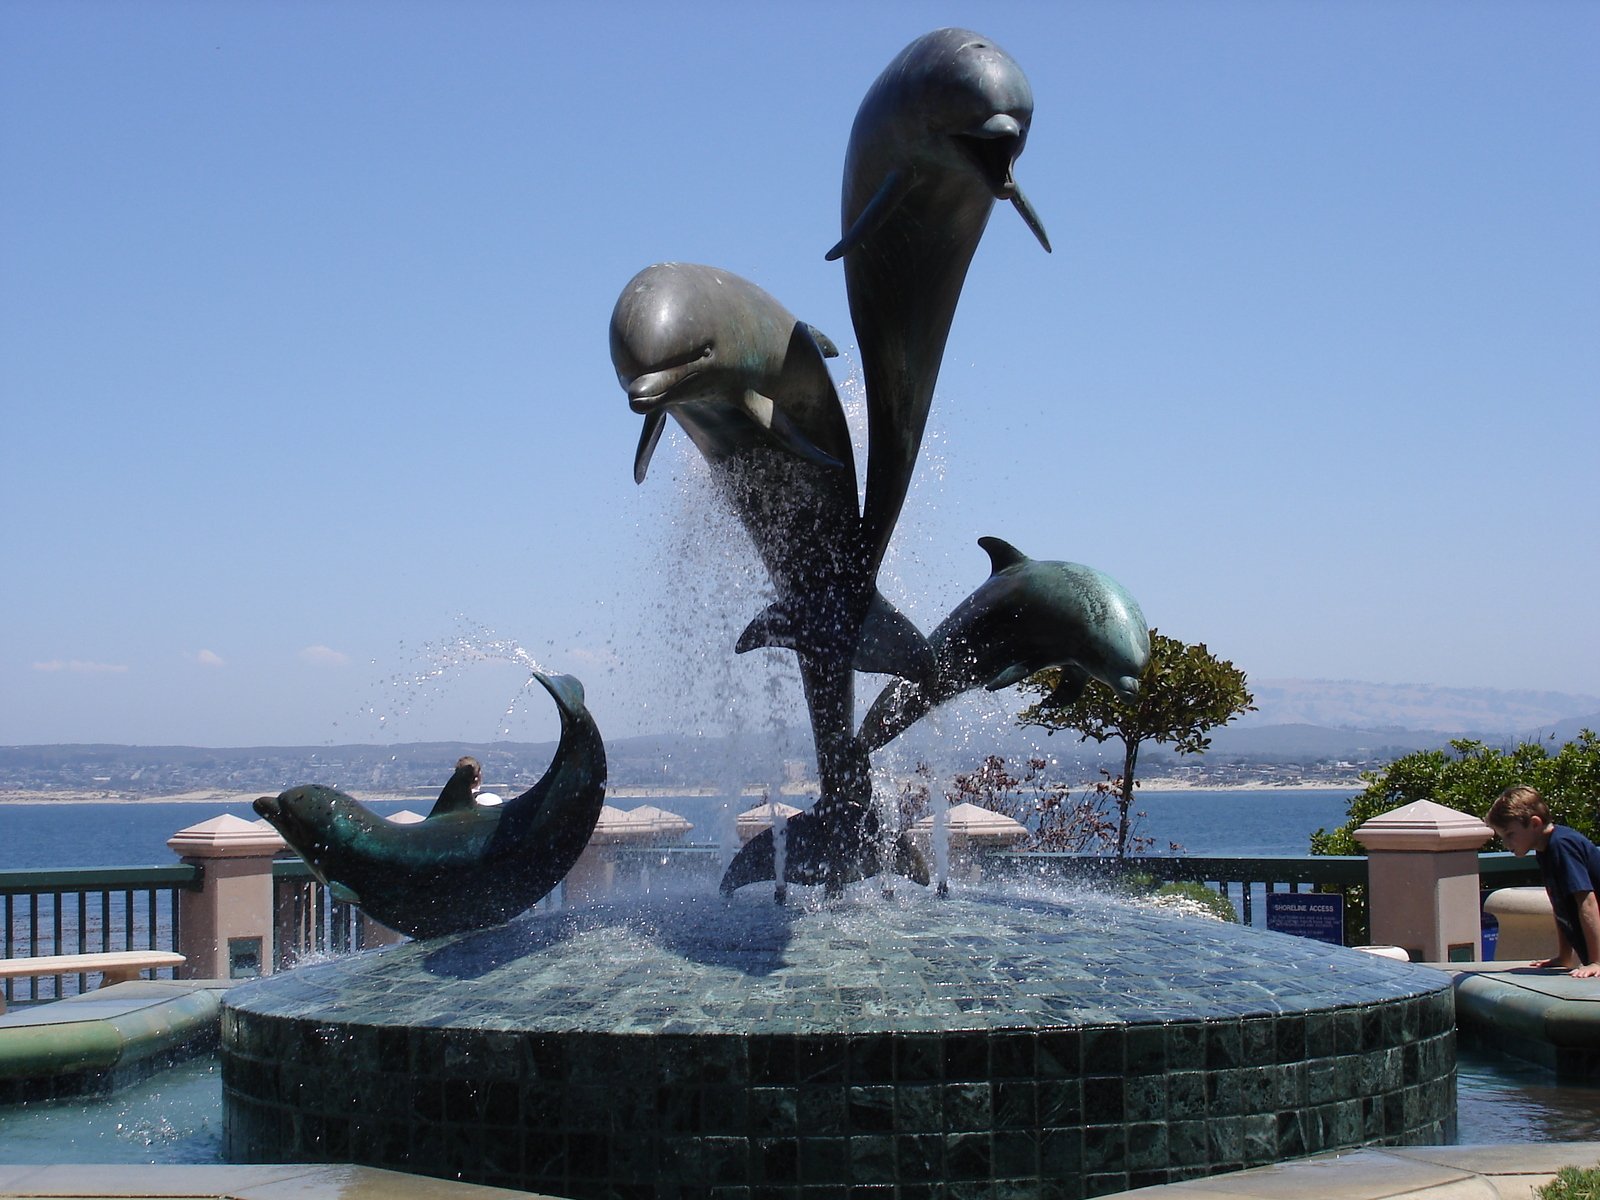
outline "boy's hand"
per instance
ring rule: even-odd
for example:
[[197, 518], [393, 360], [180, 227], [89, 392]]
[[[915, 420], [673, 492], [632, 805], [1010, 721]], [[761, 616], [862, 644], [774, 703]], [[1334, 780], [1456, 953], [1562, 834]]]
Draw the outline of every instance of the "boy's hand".
[[1591, 963], [1574, 968], [1571, 972], [1572, 978], [1591, 978], [1600, 976], [1600, 963]]
[[1571, 969], [1580, 965], [1575, 962], [1567, 961], [1562, 955], [1532, 962], [1528, 966], [1538, 969], [1553, 968], [1560, 969]]

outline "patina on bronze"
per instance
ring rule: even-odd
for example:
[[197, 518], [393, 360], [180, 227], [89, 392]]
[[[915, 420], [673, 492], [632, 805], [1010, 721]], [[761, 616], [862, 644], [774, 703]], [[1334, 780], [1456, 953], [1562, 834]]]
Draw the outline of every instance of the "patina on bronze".
[[1149, 630], [1137, 602], [1119, 583], [1094, 568], [1070, 562], [1032, 560], [1000, 538], [986, 537], [978, 542], [991, 558], [992, 574], [941, 623], [928, 638], [938, 665], [932, 678], [923, 684], [898, 679], [886, 687], [869, 709], [859, 735], [870, 751], [888, 743], [937, 705], [978, 686], [993, 690], [1011, 686], [1047, 668], [1062, 667], [1062, 682], [1045, 702], [1057, 706], [1076, 701], [1092, 678], [1106, 684], [1125, 699], [1135, 699], [1150, 652]]
[[343, 792], [313, 784], [254, 801], [255, 811], [270, 822], [324, 883], [384, 925], [419, 938], [488, 927], [508, 921], [534, 905], [560, 882], [583, 852], [598, 819], [605, 793], [606, 763], [602, 739], [584, 703], [583, 687], [574, 677], [534, 674], [555, 700], [561, 717], [561, 739], [549, 768], [533, 788], [500, 806], [449, 806], [415, 825], [393, 824]]

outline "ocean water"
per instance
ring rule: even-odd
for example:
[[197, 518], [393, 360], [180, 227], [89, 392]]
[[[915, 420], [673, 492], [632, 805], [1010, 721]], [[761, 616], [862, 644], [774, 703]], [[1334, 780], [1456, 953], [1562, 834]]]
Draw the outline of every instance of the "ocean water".
[[[227, 813], [249, 820], [257, 819], [248, 804], [220, 805], [123, 801], [86, 804], [0, 804], [0, 869], [163, 865], [175, 860], [165, 841], [182, 828]], [[1135, 809], [1143, 815], [1134, 830], [1156, 839], [1151, 853], [1166, 853], [1173, 842], [1192, 855], [1302, 855], [1308, 853], [1310, 833], [1342, 823], [1352, 791], [1284, 788], [1280, 789], [1151, 791], [1138, 794]], [[607, 802], [624, 810], [647, 803], [682, 815], [695, 826], [689, 840], [719, 844], [733, 816], [758, 802], [748, 797], [611, 797]], [[429, 802], [374, 802], [372, 807], [386, 816], [405, 807], [426, 812]]]

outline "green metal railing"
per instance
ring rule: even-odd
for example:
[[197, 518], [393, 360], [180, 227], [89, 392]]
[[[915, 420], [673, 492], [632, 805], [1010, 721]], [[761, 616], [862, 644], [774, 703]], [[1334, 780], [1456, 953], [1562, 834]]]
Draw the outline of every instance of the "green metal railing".
[[274, 932], [274, 964], [280, 970], [312, 954], [341, 954], [361, 949], [364, 943], [364, 924], [356, 905], [335, 898], [329, 888], [318, 880], [304, 861], [296, 857], [277, 859], [273, 862]]
[[[178, 892], [200, 890], [203, 870], [187, 863], [163, 866], [0, 871], [0, 949], [7, 958], [131, 949], [175, 949], [179, 946]], [[1230, 898], [1244, 923], [1256, 923], [1266, 893], [1277, 891], [1336, 890], [1345, 894], [1357, 919], [1351, 937], [1363, 935], [1368, 861], [1362, 857], [1135, 856], [1119, 860], [1114, 857], [990, 851], [979, 856], [985, 872], [1092, 884], [1138, 874], [1159, 882], [1200, 882]], [[282, 968], [313, 954], [336, 954], [359, 950], [368, 939], [363, 921], [354, 905], [335, 898], [298, 857], [273, 862], [274, 963]], [[619, 848], [615, 857], [620, 882], [653, 885], [718, 878], [724, 850], [709, 844]], [[1539, 884], [1537, 863], [1504, 853], [1478, 855], [1482, 889]], [[41, 979], [4, 980], [6, 1004], [60, 998], [86, 989], [86, 975], [48, 977], [54, 986], [44, 991]]]
[[[201, 888], [201, 869], [185, 864], [153, 867], [28, 869], [0, 871], [0, 957], [15, 958], [139, 949], [174, 950], [179, 941], [178, 892]], [[4, 979], [6, 1005], [61, 998], [87, 990], [87, 974]]]

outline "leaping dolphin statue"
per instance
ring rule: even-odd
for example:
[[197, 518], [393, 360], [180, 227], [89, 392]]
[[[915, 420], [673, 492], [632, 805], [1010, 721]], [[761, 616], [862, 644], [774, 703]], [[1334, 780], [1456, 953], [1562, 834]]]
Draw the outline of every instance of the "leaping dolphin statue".
[[499, 925], [532, 907], [564, 878], [589, 842], [605, 797], [606, 763], [602, 739], [585, 705], [582, 685], [572, 676], [534, 674], [558, 704], [562, 733], [553, 760], [541, 779], [522, 795], [499, 806], [446, 807], [416, 825], [395, 825], [345, 793], [319, 785], [300, 786], [254, 802], [255, 811], [273, 825], [322, 882], [349, 898], [374, 920], [413, 937], [424, 938]]
[[[855, 739], [852, 669], [921, 680], [931, 674], [934, 659], [920, 631], [877, 592], [865, 558], [850, 432], [824, 358], [837, 353], [830, 341], [753, 283], [712, 266], [664, 262], [644, 269], [625, 287], [614, 308], [610, 331], [613, 366], [634, 410], [646, 416], [633, 471], [642, 482], [668, 414], [675, 418], [708, 462], [717, 487], [753, 540], [778, 597], [745, 629], [736, 646], [740, 653], [763, 645], [793, 649], [798, 657], [814, 738], [822, 795], [814, 809], [789, 824], [797, 845], [811, 849], [788, 860], [787, 880], [837, 887], [859, 876], [872, 852], [865, 817], [872, 792], [866, 755]], [[772, 878], [771, 838], [763, 867], [759, 847], [741, 855], [724, 879]], [[916, 854], [907, 844], [900, 858]]]
[[753, 540], [778, 597], [750, 623], [737, 643], [738, 652], [770, 645], [833, 655], [861, 670], [923, 678], [933, 665], [923, 637], [872, 585], [862, 566], [856, 476], [849, 427], [824, 359], [838, 354], [832, 342], [753, 283], [713, 266], [663, 262], [643, 269], [626, 285], [614, 308], [609, 332], [613, 364], [633, 410], [646, 417], [634, 462], [635, 482], [643, 482], [668, 414], [674, 417], [709, 464], [715, 484]]
[[965, 276], [996, 199], [1009, 200], [1047, 251], [1051, 248], [1040, 220], [1013, 177], [1013, 165], [1025, 146], [1033, 108], [1031, 87], [1015, 61], [989, 39], [968, 30], [951, 28], [925, 34], [903, 49], [873, 83], [858, 110], [847, 149], [842, 200], [842, 238], [826, 255], [844, 262], [849, 303], [863, 365], [869, 418], [869, 451], [863, 522], [870, 570], [875, 573], [885, 553], [915, 466], [946, 341]]
[[1104, 683], [1125, 699], [1135, 699], [1150, 652], [1149, 629], [1137, 603], [1118, 582], [1094, 568], [1070, 562], [1032, 560], [1000, 538], [984, 537], [978, 542], [990, 556], [993, 573], [928, 636], [938, 665], [931, 681], [923, 686], [899, 679], [885, 688], [864, 717], [859, 737], [869, 750], [884, 746], [934, 707], [978, 685], [994, 691], [1019, 682], [1046, 668], [1061, 667], [1063, 680], [1044, 702], [1054, 707], [1069, 704], [1081, 696], [1090, 678]]

